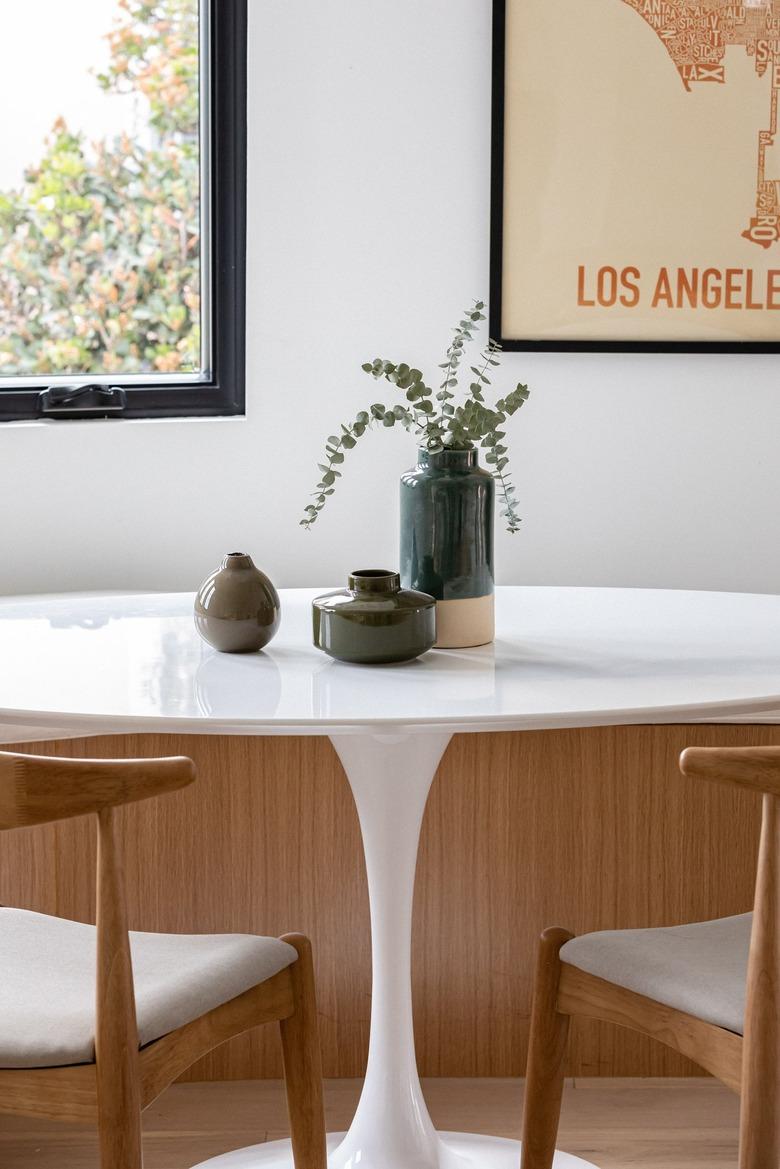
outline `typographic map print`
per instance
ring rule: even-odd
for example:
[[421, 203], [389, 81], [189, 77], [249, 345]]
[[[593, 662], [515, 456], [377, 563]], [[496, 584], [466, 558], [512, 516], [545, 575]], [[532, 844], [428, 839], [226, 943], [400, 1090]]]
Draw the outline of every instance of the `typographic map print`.
[[707, 345], [780, 344], [780, 0], [506, 0], [500, 334], [502, 341], [579, 344]]
[[774, 143], [778, 125], [778, 92], [780, 88], [780, 2], [776, 0], [755, 0], [751, 3], [735, 4], [721, 0], [699, 3], [688, 0], [621, 0], [639, 14], [655, 32], [674, 63], [686, 90], [697, 84], [726, 84], [727, 78], [726, 49], [733, 46], [742, 46], [754, 61], [757, 74], [762, 78], [768, 73], [771, 79], [769, 126], [759, 132], [755, 211], [742, 235], [752, 242], [767, 248], [780, 239], [780, 176], [767, 175], [767, 151]]

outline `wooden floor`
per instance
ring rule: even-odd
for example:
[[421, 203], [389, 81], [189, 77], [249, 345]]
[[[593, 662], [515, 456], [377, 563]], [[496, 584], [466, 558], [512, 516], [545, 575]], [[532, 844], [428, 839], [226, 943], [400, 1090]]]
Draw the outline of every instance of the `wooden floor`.
[[[738, 1099], [711, 1079], [614, 1079], [594, 1078], [567, 1081], [560, 1147], [594, 1162], [601, 1169], [735, 1169]], [[200, 1161], [233, 1148], [286, 1136], [283, 1088], [277, 1081], [183, 1084], [172, 1087], [146, 1114], [145, 1169], [185, 1169]], [[435, 1124], [442, 1128], [518, 1137], [522, 1102], [522, 1085], [517, 1079], [428, 1079], [424, 1089]], [[85, 1129], [0, 1116], [0, 1166], [7, 1169], [98, 1169], [95, 1138]], [[360, 1085], [355, 1079], [327, 1082], [328, 1127], [332, 1131], [344, 1128], [352, 1115]]]

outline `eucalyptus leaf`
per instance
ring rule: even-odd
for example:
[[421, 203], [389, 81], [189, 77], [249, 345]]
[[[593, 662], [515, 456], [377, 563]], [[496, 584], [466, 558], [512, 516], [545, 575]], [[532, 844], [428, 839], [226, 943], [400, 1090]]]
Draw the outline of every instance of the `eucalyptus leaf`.
[[404, 362], [397, 363], [378, 357], [361, 365], [361, 370], [376, 380], [383, 379], [404, 396], [405, 404], [396, 404], [389, 408], [377, 401], [358, 413], [351, 425], [341, 424], [341, 436], [328, 436], [325, 455], [328, 462], [317, 464], [322, 476], [314, 496], [316, 502], [305, 507], [301, 525], [308, 528], [315, 522], [328, 498], [334, 493], [346, 452], [353, 449], [366, 432], [378, 423], [389, 429], [398, 423], [415, 436], [418, 443], [433, 451], [445, 449], [466, 450], [481, 446], [484, 452], [484, 460], [497, 480], [507, 530], [513, 533], [519, 530], [520, 520], [516, 507], [516, 490], [509, 478], [508, 448], [503, 442], [506, 436], [501, 427], [529, 399], [528, 387], [520, 383], [503, 398], [496, 398], [492, 407], [485, 402], [485, 388], [492, 385], [487, 370], [498, 368], [501, 345], [489, 338], [470, 370], [474, 378], [460, 404], [454, 404], [461, 362], [465, 359], [466, 348], [474, 343], [474, 332], [485, 319], [485, 302], [477, 300], [462, 315], [452, 334], [445, 361], [437, 363], [443, 374], [435, 395], [426, 384], [421, 370]]

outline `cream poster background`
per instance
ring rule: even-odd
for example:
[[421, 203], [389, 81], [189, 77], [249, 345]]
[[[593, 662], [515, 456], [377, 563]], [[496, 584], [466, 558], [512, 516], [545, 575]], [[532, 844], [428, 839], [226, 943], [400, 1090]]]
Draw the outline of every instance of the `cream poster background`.
[[[755, 215], [759, 132], [769, 130], [774, 72], [772, 60], [762, 78], [744, 44], [725, 48], [724, 83], [691, 83], [689, 91], [658, 32], [625, 0], [507, 0], [505, 122], [504, 239], [502, 329], [504, 338], [560, 340], [780, 341], [780, 242], [765, 248], [743, 237]], [[695, 309], [685, 292], [678, 308], [678, 268], [699, 285]], [[780, 152], [767, 145], [766, 176], [780, 178]], [[699, 11], [742, 7], [711, 0], [698, 6]], [[607, 270], [618, 273], [617, 299], [610, 306], [612, 279]], [[704, 307], [701, 284], [707, 270], [708, 302], [719, 307]]]

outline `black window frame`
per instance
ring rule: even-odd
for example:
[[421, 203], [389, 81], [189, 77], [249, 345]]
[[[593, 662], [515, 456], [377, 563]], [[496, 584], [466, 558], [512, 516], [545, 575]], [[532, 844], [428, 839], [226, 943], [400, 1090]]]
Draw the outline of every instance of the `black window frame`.
[[[209, 165], [211, 212], [211, 376], [207, 381], [178, 384], [174, 381], [124, 384], [120, 374], [110, 384], [125, 388], [127, 403], [120, 418], [156, 418], [234, 416], [245, 413], [247, 94], [247, 52], [248, 0], [200, 0], [210, 6], [210, 146]], [[3, 390], [0, 376], [0, 422], [41, 419], [38, 396], [50, 383], [42, 378], [39, 385]], [[90, 384], [89, 373], [71, 377], [74, 384]]]

